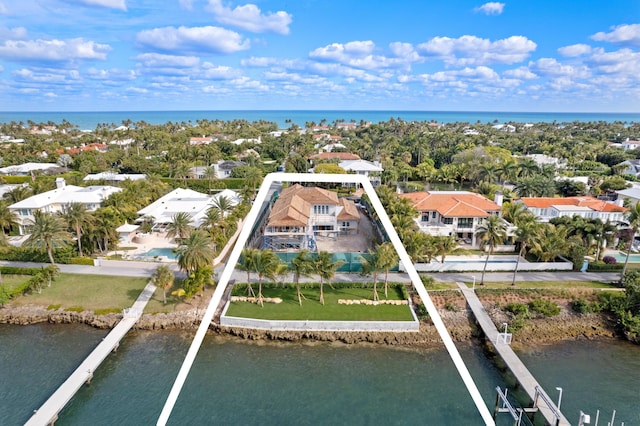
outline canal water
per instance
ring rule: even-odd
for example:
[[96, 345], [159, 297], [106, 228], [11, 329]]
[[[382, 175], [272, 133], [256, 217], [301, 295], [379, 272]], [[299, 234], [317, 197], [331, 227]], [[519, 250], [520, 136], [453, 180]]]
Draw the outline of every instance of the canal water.
[[[445, 349], [404, 349], [366, 345], [348, 345], [324, 343], [257, 343], [207, 336], [170, 419], [170, 424], [325, 425], [465, 425], [482, 424], [479, 416]], [[191, 342], [192, 334], [184, 332], [132, 332], [96, 372], [90, 386], [83, 387], [62, 412], [56, 425], [154, 425]], [[637, 403], [640, 391], [640, 347], [620, 342], [573, 342], [521, 351], [522, 358], [552, 397], [557, 385], [563, 388], [562, 408], [569, 419], [576, 422], [580, 409], [595, 416], [595, 409], [601, 409], [601, 419], [611, 417], [611, 410], [616, 409], [616, 424], [640, 424]], [[20, 326], [0, 325], [0, 411], [3, 425], [22, 425], [101, 339], [107, 332], [79, 325], [46, 325]], [[496, 387], [510, 382], [474, 343], [459, 344], [460, 351], [488, 406], [493, 407]], [[503, 414], [498, 424], [511, 424]]]

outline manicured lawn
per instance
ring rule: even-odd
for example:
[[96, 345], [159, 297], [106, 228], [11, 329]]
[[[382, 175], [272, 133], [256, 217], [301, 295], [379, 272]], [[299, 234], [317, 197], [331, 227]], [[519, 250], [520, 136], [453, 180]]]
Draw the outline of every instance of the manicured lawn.
[[29, 280], [32, 277], [29, 275], [21, 275], [7, 274], [3, 274], [1, 279], [0, 286], [3, 286], [11, 290], [19, 286]]
[[[511, 281], [507, 281], [503, 282], [485, 282], [485, 286], [480, 286], [476, 281], [476, 288], [509, 288], [522, 289], [545, 288], [570, 289], [571, 288], [598, 289], [615, 289], [616, 287], [608, 283], [585, 281], [549, 281], [527, 282], [516, 282], [515, 286], [511, 286]], [[466, 282], [465, 284], [470, 287], [472, 286], [473, 282]]]
[[[319, 304], [319, 288], [313, 288], [301, 289], [306, 298], [301, 307], [298, 303], [296, 289], [292, 288], [264, 289], [263, 293], [265, 297], [279, 297], [284, 300], [281, 304], [264, 303], [264, 307], [253, 303], [245, 302], [232, 302], [227, 312], [229, 316], [261, 319], [282, 320], [329, 320], [344, 321], [348, 320], [357, 321], [409, 321], [413, 319], [408, 305], [380, 305], [376, 306], [362, 305], [346, 305], [338, 304], [338, 299], [373, 299], [373, 289], [351, 288], [340, 288], [332, 289], [326, 285], [324, 287], [325, 305]], [[400, 300], [401, 296], [398, 290], [391, 288], [389, 292], [389, 299]], [[380, 298], [384, 300], [384, 290], [382, 285], [379, 291]], [[257, 292], [257, 285], [253, 288]]]
[[[81, 310], [107, 310], [120, 311], [124, 308], [129, 307], [133, 304], [149, 280], [145, 278], [119, 277], [94, 275], [60, 274], [52, 283], [50, 288], [45, 287], [40, 295], [36, 293], [18, 297], [12, 300], [12, 305], [27, 305], [32, 304], [44, 306], [59, 307], [64, 309]], [[163, 312], [172, 308], [162, 306], [162, 292], [157, 290], [145, 311], [158, 312]], [[2, 278], [7, 282], [9, 275]]]

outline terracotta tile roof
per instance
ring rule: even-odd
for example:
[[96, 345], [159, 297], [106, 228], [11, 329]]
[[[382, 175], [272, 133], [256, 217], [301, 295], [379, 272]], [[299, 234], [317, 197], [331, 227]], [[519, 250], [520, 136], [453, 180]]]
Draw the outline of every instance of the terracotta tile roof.
[[604, 212], [625, 212], [629, 210], [624, 207], [589, 196], [577, 196], [575, 197], [566, 197], [562, 198], [546, 197], [523, 197], [519, 200], [529, 208], [548, 208], [555, 205], [558, 206], [562, 205], [569, 206], [588, 207], [595, 211]]
[[316, 154], [309, 157], [309, 159], [314, 160], [328, 160], [337, 159], [342, 161], [347, 160], [357, 160], [361, 158], [358, 155], [350, 153], [344, 152], [325, 152]]
[[345, 220], [350, 221], [360, 221], [360, 214], [354, 202], [350, 200], [344, 198], [340, 198], [339, 203], [344, 207], [338, 215], [337, 219], [341, 221]]
[[398, 197], [410, 199], [417, 210], [422, 212], [427, 211], [437, 211], [442, 217], [488, 217], [491, 212], [500, 211], [501, 208], [497, 204], [481, 195], [464, 191], [435, 191], [433, 192], [420, 192], [401, 194]]

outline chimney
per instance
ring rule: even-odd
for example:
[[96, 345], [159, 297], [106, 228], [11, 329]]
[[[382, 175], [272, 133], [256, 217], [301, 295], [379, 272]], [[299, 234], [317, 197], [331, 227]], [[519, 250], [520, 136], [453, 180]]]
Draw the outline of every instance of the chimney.
[[502, 191], [499, 191], [499, 190], [495, 192], [494, 199], [495, 204], [499, 205], [497, 206], [502, 206], [503, 204], [503, 195]]
[[64, 178], [58, 177], [60, 178], [56, 178], [55, 182], [58, 189], [64, 188], [66, 186], [66, 182]]

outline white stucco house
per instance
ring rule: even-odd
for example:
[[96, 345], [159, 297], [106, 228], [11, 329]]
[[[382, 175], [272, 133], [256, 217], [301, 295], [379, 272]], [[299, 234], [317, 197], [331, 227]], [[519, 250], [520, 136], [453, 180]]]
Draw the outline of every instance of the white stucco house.
[[48, 213], [63, 213], [68, 205], [74, 203], [80, 203], [85, 205], [88, 211], [93, 211], [97, 210], [105, 199], [114, 193], [122, 191], [122, 188], [107, 186], [94, 186], [82, 187], [66, 184], [63, 178], [57, 178], [56, 181], [57, 188], [53, 190], [32, 196], [9, 206], [9, 210], [16, 214], [20, 235], [29, 234], [29, 228], [33, 223], [35, 211], [40, 211]]
[[338, 163], [339, 166], [348, 172], [366, 176], [375, 187], [381, 183], [381, 177], [380, 175], [384, 170], [378, 161], [371, 162], [366, 160], [359, 159], [357, 160], [345, 160]]

